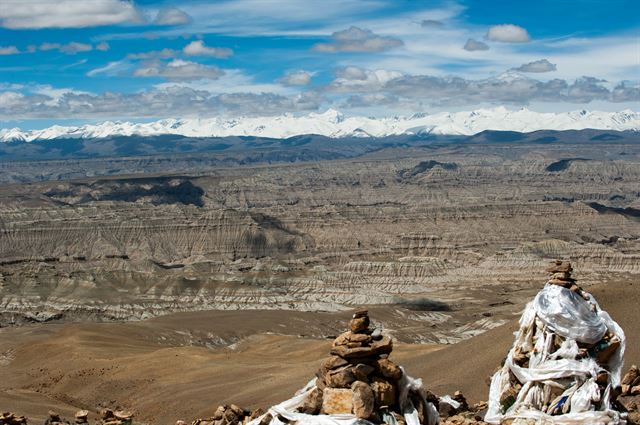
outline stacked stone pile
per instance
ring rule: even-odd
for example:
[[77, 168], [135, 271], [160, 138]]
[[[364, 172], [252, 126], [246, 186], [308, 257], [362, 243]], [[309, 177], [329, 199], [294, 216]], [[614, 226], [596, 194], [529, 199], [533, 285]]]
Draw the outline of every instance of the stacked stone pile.
[[[495, 424], [510, 421], [521, 424], [534, 417], [550, 423], [555, 423], [551, 417], [564, 416], [558, 423], [564, 423], [565, 418], [584, 417], [595, 423], [618, 424], [623, 422], [612, 408], [614, 384], [619, 378], [617, 370], [621, 362], [624, 335], [615, 322], [602, 312], [594, 298], [578, 286], [572, 275], [573, 268], [569, 262], [556, 260], [546, 269], [550, 276], [547, 284], [527, 307], [522, 316], [515, 342], [502, 369], [493, 376], [491, 390], [497, 397], [490, 401], [488, 421]], [[546, 379], [539, 378], [546, 373]], [[615, 371], [616, 378], [611, 377]]]
[[[402, 414], [404, 407], [400, 405], [400, 384], [404, 374], [403, 370], [388, 358], [394, 348], [391, 336], [383, 335], [380, 329], [372, 329], [367, 309], [358, 309], [349, 323], [350, 330], [340, 335], [334, 340], [330, 352], [330, 356], [323, 361], [316, 375], [316, 386], [298, 408], [298, 412], [314, 415], [323, 414], [352, 414], [361, 419], [365, 419], [375, 423], [405, 423]], [[416, 391], [409, 391], [408, 398], [418, 412], [421, 423], [426, 423], [429, 414], [424, 396]], [[427, 399], [437, 405], [437, 398], [430, 394], [425, 394]]]

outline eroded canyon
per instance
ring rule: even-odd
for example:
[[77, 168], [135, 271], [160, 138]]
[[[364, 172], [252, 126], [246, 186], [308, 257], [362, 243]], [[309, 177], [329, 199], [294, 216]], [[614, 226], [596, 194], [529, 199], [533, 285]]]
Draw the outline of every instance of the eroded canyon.
[[[348, 159], [225, 167], [213, 165], [182, 169], [182, 173], [150, 173], [13, 184], [0, 186], [0, 318], [3, 325], [60, 320], [138, 320], [180, 311], [221, 310], [270, 310], [339, 311], [363, 304], [383, 307], [388, 328], [402, 329], [397, 336], [404, 342], [453, 343], [503, 324], [517, 313], [545, 279], [543, 264], [557, 256], [572, 260], [582, 285], [632, 279], [640, 272], [640, 148], [634, 135], [623, 138], [593, 138], [587, 143], [515, 140], [492, 143], [429, 143], [373, 149]], [[108, 160], [71, 160], [68, 165], [91, 175]], [[52, 166], [50, 162], [22, 162], [23, 170]], [[213, 334], [207, 344], [222, 345], [235, 342]], [[328, 331], [311, 327], [306, 334], [325, 337]], [[171, 172], [172, 157], [163, 159]]]

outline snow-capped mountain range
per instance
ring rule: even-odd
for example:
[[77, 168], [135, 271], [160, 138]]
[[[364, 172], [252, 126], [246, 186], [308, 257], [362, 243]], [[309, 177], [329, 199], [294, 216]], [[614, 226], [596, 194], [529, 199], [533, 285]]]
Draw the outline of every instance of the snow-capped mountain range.
[[312, 113], [304, 116], [284, 115], [268, 117], [216, 118], [165, 119], [148, 123], [115, 122], [109, 121], [94, 125], [72, 126], [54, 126], [39, 130], [22, 131], [18, 128], [0, 129], [0, 142], [48, 140], [62, 138], [103, 138], [111, 136], [154, 136], [170, 134], [193, 137], [257, 136], [276, 138], [284, 138], [305, 134], [316, 134], [334, 138], [347, 137], [380, 137], [405, 134], [472, 135], [487, 130], [530, 132], [540, 130], [571, 130], [592, 129], [626, 131], [640, 131], [640, 112], [626, 110], [618, 112], [580, 111], [557, 113], [539, 113], [527, 109], [509, 110], [503, 107], [465, 112], [426, 114], [418, 114], [408, 117], [376, 118], [356, 117], [346, 117], [336, 110], [330, 109], [323, 113]]

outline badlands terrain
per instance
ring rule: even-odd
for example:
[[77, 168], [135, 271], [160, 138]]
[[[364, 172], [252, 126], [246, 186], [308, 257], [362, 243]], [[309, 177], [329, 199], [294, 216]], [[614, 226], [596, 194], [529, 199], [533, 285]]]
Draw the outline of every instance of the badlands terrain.
[[158, 139], [167, 152], [148, 156], [153, 139], [130, 139], [139, 151], [122, 150], [123, 139], [57, 141], [28, 145], [30, 155], [22, 155], [13, 142], [2, 147], [0, 170], [0, 407], [43, 420], [49, 406], [69, 415], [81, 407], [94, 411], [98, 405], [131, 407], [143, 421], [167, 423], [209, 414], [219, 403], [232, 402], [257, 408], [285, 399], [311, 378], [331, 339], [344, 328], [353, 307], [368, 305], [372, 318], [399, 341], [392, 356], [438, 394], [460, 389], [472, 400], [486, 399], [486, 378], [497, 368], [512, 342], [515, 318], [546, 280], [545, 265], [554, 258], [570, 259], [580, 284], [595, 293], [629, 336], [627, 366], [639, 362], [637, 316], [640, 257], [640, 145], [637, 133], [587, 130], [537, 133], [487, 132], [474, 136], [444, 137], [397, 136], [384, 139], [328, 139], [317, 136], [289, 138]]

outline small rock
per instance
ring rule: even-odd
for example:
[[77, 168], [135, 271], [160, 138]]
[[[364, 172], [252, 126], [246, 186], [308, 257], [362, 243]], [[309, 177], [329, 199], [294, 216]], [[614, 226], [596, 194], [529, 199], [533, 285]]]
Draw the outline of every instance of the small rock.
[[337, 388], [326, 388], [323, 393], [323, 397], [322, 412], [326, 414], [348, 414], [353, 412], [353, 393], [351, 389]]
[[109, 420], [114, 418], [114, 413], [111, 409], [105, 408], [100, 411], [100, 415], [101, 419], [106, 420], [104, 421]]
[[269, 413], [267, 413], [261, 420], [259, 424], [260, 425], [269, 425], [273, 418], [273, 416]]
[[358, 418], [367, 419], [371, 416], [374, 410], [375, 401], [374, 398], [374, 394], [370, 386], [366, 383], [362, 381], [355, 381], [351, 387], [353, 394], [353, 412]]
[[346, 367], [344, 368], [329, 372], [325, 377], [325, 382], [328, 387], [335, 388], [350, 388], [352, 383], [356, 380], [355, 376], [352, 372], [350, 367]]
[[350, 322], [350, 328], [353, 333], [362, 333], [367, 331], [370, 323], [368, 315], [363, 317], [357, 317], [353, 318]]
[[74, 416], [76, 425], [77, 424], [83, 424], [88, 423], [88, 414], [89, 414], [88, 410], [80, 410], [76, 412]]
[[330, 356], [321, 363], [321, 369], [330, 370], [336, 369], [340, 367], [344, 366], [348, 364], [348, 361], [340, 357], [336, 356]]
[[223, 418], [226, 422], [230, 424], [234, 424], [238, 422], [239, 418], [238, 416], [232, 409], [228, 408], [229, 409], [226, 409], [224, 413]]
[[627, 410], [628, 412], [640, 410], [640, 395], [633, 396], [629, 395], [626, 395], [617, 397], [617, 402]]
[[369, 343], [372, 339], [370, 335], [364, 334], [351, 333], [348, 337], [350, 342], [361, 343]]
[[114, 412], [114, 414], [113, 414], [115, 418], [121, 421], [129, 421], [133, 418], [133, 414], [128, 411], [121, 410]]
[[234, 404], [232, 404], [228, 407], [235, 413], [236, 416], [241, 417], [245, 415], [245, 410], [240, 407]]
[[371, 335], [371, 338], [374, 340], [378, 340], [382, 338], [382, 330], [379, 328], [375, 328], [377, 329], [374, 329]]
[[258, 418], [262, 416], [266, 413], [263, 408], [259, 408], [255, 410], [251, 412], [251, 413], [249, 416], [249, 420], [253, 420]]
[[457, 413], [457, 409], [453, 406], [450, 404], [446, 402], [440, 402], [439, 405], [438, 410], [439, 416], [444, 418], [448, 418], [456, 414]]
[[226, 412], [226, 407], [224, 406], [219, 406], [214, 413], [212, 418], [215, 420], [219, 420], [223, 418], [224, 414], [225, 410]]
[[359, 363], [352, 370], [352, 372], [355, 377], [358, 381], [368, 381], [368, 377], [375, 369], [374, 367], [365, 364]]
[[453, 396], [452, 398], [459, 403], [460, 403], [459, 411], [467, 411], [469, 410], [469, 406], [467, 401], [461, 391], [456, 391]]
[[381, 359], [377, 361], [377, 365], [378, 369], [382, 375], [386, 378], [396, 381], [402, 377], [403, 373], [400, 367], [391, 361], [387, 359]]
[[365, 317], [368, 317], [368, 309], [364, 308], [358, 308], [354, 311], [353, 318]]
[[316, 387], [307, 395], [301, 404], [298, 408], [298, 412], [313, 415], [317, 415], [321, 411], [323, 403], [323, 391]]
[[396, 389], [392, 384], [385, 380], [377, 377], [373, 379], [371, 386], [374, 393], [375, 397], [376, 404], [380, 407], [386, 406], [389, 407], [394, 405], [396, 400]]
[[[620, 384], [623, 386], [623, 389], [626, 385], [629, 389], [634, 386], [640, 385], [640, 371], [636, 365], [632, 365], [628, 372], [624, 376]], [[624, 390], [623, 393], [624, 395]]]

